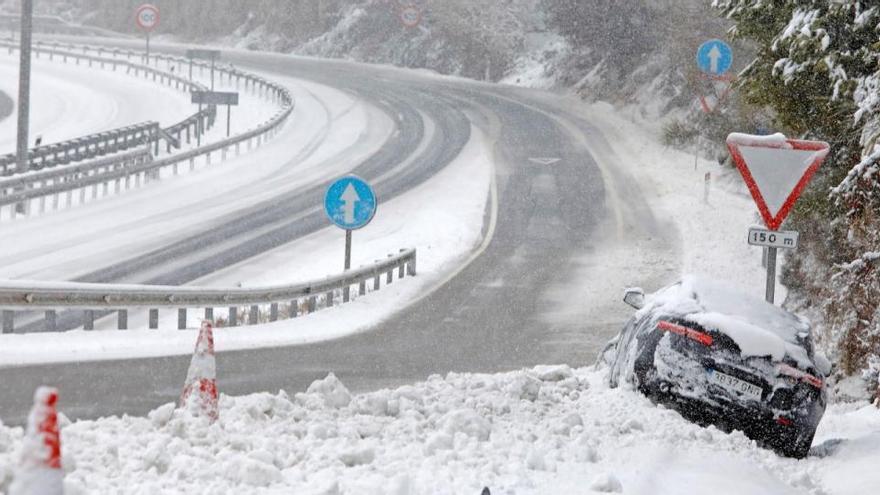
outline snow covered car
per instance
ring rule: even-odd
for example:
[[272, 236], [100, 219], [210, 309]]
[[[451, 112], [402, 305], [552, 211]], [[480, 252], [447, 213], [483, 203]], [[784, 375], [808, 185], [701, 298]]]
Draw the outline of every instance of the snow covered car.
[[825, 377], [830, 373], [830, 363], [814, 350], [809, 322], [763, 301], [743, 295], [716, 282], [694, 277], [686, 277], [681, 281], [646, 298], [640, 289], [629, 289], [624, 300], [638, 310], [618, 336], [610, 342], [602, 357], [610, 365], [609, 382], [613, 388], [626, 381], [654, 401], [676, 409], [685, 417], [700, 424], [713, 424], [725, 430], [739, 429], [751, 438], [783, 455], [799, 458], [806, 457], [826, 405]]

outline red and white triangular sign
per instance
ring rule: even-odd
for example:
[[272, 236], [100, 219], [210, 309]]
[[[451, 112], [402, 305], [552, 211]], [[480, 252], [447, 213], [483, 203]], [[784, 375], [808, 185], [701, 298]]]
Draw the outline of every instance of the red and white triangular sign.
[[761, 136], [733, 133], [728, 136], [727, 145], [737, 167], [743, 177], [765, 223], [770, 230], [778, 229], [811, 179], [829, 153], [829, 144], [825, 142], [787, 139], [783, 134]]

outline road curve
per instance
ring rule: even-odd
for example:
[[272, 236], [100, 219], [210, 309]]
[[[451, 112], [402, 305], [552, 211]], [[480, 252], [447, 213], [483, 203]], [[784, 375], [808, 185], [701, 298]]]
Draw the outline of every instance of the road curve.
[[[484, 128], [495, 144], [496, 175], [492, 205], [485, 222], [486, 241], [466, 266], [434, 291], [366, 334], [307, 346], [223, 353], [218, 357], [219, 387], [224, 393], [239, 394], [267, 390], [301, 391], [308, 383], [332, 370], [356, 391], [427, 378], [430, 374], [454, 371], [499, 371], [548, 362], [591, 363], [598, 348], [617, 328], [606, 320], [548, 323], [546, 297], [590, 258], [602, 264], [599, 254], [609, 243], [625, 241], [620, 235], [649, 239], [660, 249], [674, 250], [657, 222], [643, 206], [638, 188], [622, 172], [596, 162], [590, 148], [603, 145], [586, 117], [566, 107], [552, 94], [430, 77], [393, 69], [264, 54], [230, 55], [237, 66], [303, 78], [345, 89], [393, 106], [399, 115], [402, 134], [356, 170], [368, 178], [381, 174], [411, 151], [414, 120], [407, 120], [407, 112], [414, 107], [431, 114], [441, 130], [413, 167], [408, 167], [378, 186], [385, 197], [399, 194], [429, 178], [457, 155], [469, 136], [461, 133], [471, 122]], [[160, 358], [0, 369], [0, 381], [5, 387], [0, 415], [8, 424], [23, 420], [33, 388], [48, 382], [65, 390], [64, 413], [75, 419], [122, 413], [141, 414], [178, 396], [181, 376], [185, 375], [189, 357]], [[324, 226], [322, 218], [308, 214], [320, 191], [314, 187], [264, 207], [266, 213], [237, 212], [223, 238], [230, 240], [221, 261], [243, 260]], [[206, 260], [193, 260], [193, 265], [154, 276], [149, 282], [180, 283], [217, 268]], [[105, 281], [133, 275], [122, 263], [86, 279]], [[139, 260], [146, 268], [174, 252], [174, 245]], [[245, 227], [251, 220], [273, 228], [253, 238]], [[294, 223], [283, 220], [293, 209], [306, 214]], [[197, 242], [213, 234], [208, 232], [180, 242]], [[535, 157], [554, 157], [554, 163], [535, 163]], [[589, 299], [577, 302], [587, 308], [601, 304]], [[665, 265], [655, 272], [658, 278], [673, 268]]]

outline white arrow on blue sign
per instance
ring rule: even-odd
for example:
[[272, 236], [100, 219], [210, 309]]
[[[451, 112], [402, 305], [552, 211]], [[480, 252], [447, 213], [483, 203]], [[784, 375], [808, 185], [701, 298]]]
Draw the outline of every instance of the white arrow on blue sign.
[[334, 182], [327, 190], [324, 203], [325, 211], [332, 223], [345, 230], [356, 230], [365, 226], [372, 220], [377, 208], [377, 199], [373, 190], [365, 181], [355, 176], [346, 176]]
[[699, 68], [702, 72], [712, 75], [720, 76], [729, 71], [732, 65], [733, 59], [732, 49], [728, 44], [721, 40], [713, 39], [702, 44], [697, 51], [696, 61]]

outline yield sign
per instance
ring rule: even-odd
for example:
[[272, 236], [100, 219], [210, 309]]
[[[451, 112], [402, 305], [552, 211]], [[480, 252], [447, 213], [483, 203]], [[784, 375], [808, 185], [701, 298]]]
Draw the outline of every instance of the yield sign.
[[813, 176], [829, 153], [829, 144], [824, 142], [787, 139], [784, 135], [758, 136], [734, 133], [728, 136], [727, 141], [728, 148], [768, 228], [774, 231], [778, 229]]
[[700, 74], [699, 79], [699, 97], [702, 109], [705, 113], [710, 114], [719, 108], [727, 98], [733, 87], [733, 83], [735, 79], [732, 75], [713, 76], [705, 74]]

